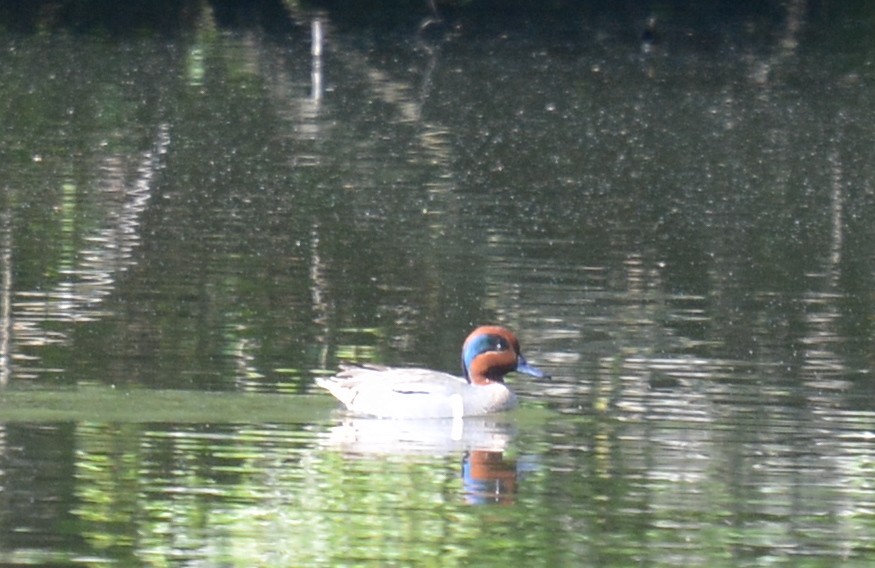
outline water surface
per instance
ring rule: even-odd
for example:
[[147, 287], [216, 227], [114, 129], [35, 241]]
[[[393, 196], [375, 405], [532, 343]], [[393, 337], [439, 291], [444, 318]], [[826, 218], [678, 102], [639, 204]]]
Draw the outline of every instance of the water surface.
[[[2, 265], [0, 348], [0, 561], [19, 564], [321, 566], [353, 565], [798, 566], [869, 565], [875, 558], [873, 362], [873, 186], [872, 13], [787, 1], [769, 11], [660, 8], [650, 43], [648, 10], [607, 7], [489, 18], [474, 10], [448, 10], [444, 24], [418, 28], [428, 13], [373, 19], [352, 11], [288, 9], [270, 27], [257, 18], [229, 23], [227, 14], [199, 5], [194, 20], [163, 34], [0, 25], [0, 258]], [[509, 414], [472, 420], [407, 424], [349, 418], [312, 381], [345, 360], [457, 370], [460, 344], [472, 327], [491, 321], [517, 330], [528, 359], [554, 375], [550, 383], [510, 377], [523, 408]]]

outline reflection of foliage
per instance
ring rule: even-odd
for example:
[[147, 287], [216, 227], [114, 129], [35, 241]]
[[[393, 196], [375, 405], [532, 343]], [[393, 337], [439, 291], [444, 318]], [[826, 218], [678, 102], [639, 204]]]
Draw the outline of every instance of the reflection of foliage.
[[[736, 456], [724, 451], [745, 446], [694, 429], [698, 411], [664, 420], [563, 419], [528, 433], [523, 447], [553, 448], [539, 458], [546, 469], [526, 475], [516, 504], [509, 507], [474, 507], [464, 504], [459, 456], [346, 454], [319, 446], [319, 434], [301, 426], [178, 426], [83, 424], [76, 430], [76, 517], [93, 552], [114, 559], [135, 558], [156, 565], [181, 561], [278, 566], [359, 564], [508, 565], [527, 557], [535, 566], [571, 565], [587, 558], [607, 566], [624, 566], [648, 558], [656, 564], [667, 555], [691, 565], [721, 565], [727, 554], [751, 558], [780, 554], [789, 546], [811, 558], [824, 559], [851, 552], [853, 558], [871, 546], [871, 523], [866, 511], [872, 487], [859, 481], [868, 475], [865, 456], [855, 468], [849, 463], [834, 472], [831, 450], [807, 465], [800, 463], [799, 446], [749, 430], [748, 449]], [[547, 439], [553, 437], [594, 440], [588, 447], [554, 448]], [[865, 451], [863, 444], [844, 447], [843, 452]], [[791, 470], [799, 477], [794, 480], [784, 475]]]
[[[15, 358], [29, 358], [16, 352], [22, 349], [66, 342], [70, 336], [60, 323], [88, 321], [102, 315], [101, 303], [110, 292], [114, 279], [130, 265], [131, 250], [139, 243], [140, 235], [132, 229], [145, 205], [149, 178], [154, 176], [166, 140], [154, 104], [157, 97], [153, 88], [161, 89], [158, 76], [142, 91], [125, 79], [125, 65], [99, 64], [115, 47], [99, 41], [76, 42], [76, 58], [70, 59], [71, 42], [59, 37], [52, 49], [42, 50], [42, 39], [25, 38], [10, 52], [2, 69], [5, 106], [0, 108], [10, 143], [0, 144], [0, 169], [7, 180], [12, 219], [9, 253], [14, 285], [12, 317], [16, 320]], [[16, 371], [19, 378], [30, 375], [24, 364]], [[155, 53], [140, 53], [152, 62]], [[139, 70], [149, 77], [147, 63]]]
[[[86, 338], [102, 344], [87, 352], [106, 353], [125, 366], [123, 381], [178, 381], [180, 364], [198, 369], [191, 380], [203, 386], [228, 373], [230, 361], [239, 353], [248, 360], [260, 351], [302, 353], [309, 361], [298, 369], [319, 368], [325, 360], [307, 339], [314, 318], [321, 327], [380, 319], [402, 331], [385, 334], [403, 346], [422, 309], [439, 313], [440, 298], [418, 292], [439, 285], [434, 256], [412, 254], [407, 236], [412, 220], [387, 225], [388, 219], [426, 211], [437, 222], [441, 208], [428, 204], [425, 189], [412, 199], [407, 189], [436, 167], [429, 161], [391, 173], [391, 180], [379, 163], [389, 149], [369, 143], [355, 150], [327, 130], [318, 138], [310, 131], [325, 127], [310, 116], [308, 97], [287, 97], [291, 85], [269, 79], [288, 63], [299, 67], [293, 77], [308, 77], [305, 61], [286, 61], [274, 54], [251, 52], [248, 45], [217, 42], [214, 34], [205, 33], [189, 49], [185, 75], [163, 74], [132, 84], [124, 79], [126, 71], [96, 64], [86, 70], [106, 69], [107, 77], [76, 73], [83, 92], [69, 95], [75, 121], [83, 121], [75, 156], [42, 154], [31, 164], [32, 148], [19, 157], [26, 166], [44, 168], [55, 163], [82, 171], [74, 180], [54, 180], [40, 170], [47, 194], [22, 193], [28, 203], [20, 208], [21, 223], [34, 234], [16, 235], [17, 257], [35, 260], [40, 266], [19, 263], [18, 288], [50, 288], [69, 276], [65, 271], [94, 241], [94, 230], [115, 214], [117, 188], [106, 173], [123, 178], [137, 167], [128, 153], [154, 141], [137, 133], [168, 124], [168, 158], [162, 162], [162, 177], [149, 180], [148, 195], [160, 192], [161, 200], [151, 200], [152, 219], [161, 219], [160, 234], [150, 235], [147, 253], [127, 280], [148, 291], [124, 306], [137, 327], [100, 330], [104, 322], [95, 324]], [[306, 331], [289, 335], [296, 344], [269, 345], [257, 340], [253, 327]], [[63, 219], [34, 222], [37, 214], [51, 209], [32, 206], [30, 200], [57, 201]], [[156, 65], [145, 52], [139, 69], [180, 68], [182, 49], [170, 49], [171, 62]], [[144, 376], [128, 362], [155, 354], [160, 364]], [[417, 144], [415, 124], [396, 130], [399, 144]], [[58, 127], [78, 133], [77, 125], [60, 118], [39, 135], [45, 139]], [[373, 153], [373, 167], [367, 172], [349, 165], [366, 153]], [[243, 382], [265, 375], [246, 363]], [[58, 92], [59, 102], [48, 96], [42, 104], [67, 108], [67, 100]], [[146, 226], [139, 217], [131, 231], [139, 237]], [[97, 53], [114, 46], [91, 40]], [[314, 155], [326, 162], [320, 170], [310, 163]], [[368, 290], [376, 284], [376, 291], [349, 294], [346, 288]], [[373, 352], [373, 342], [352, 348]], [[49, 249], [36, 254], [36, 242]], [[58, 259], [50, 254], [56, 246], [61, 252]], [[427, 143], [441, 151], [433, 136]], [[364, 256], [360, 246], [372, 242]], [[370, 261], [354, 263], [340, 258]]]
[[[283, 40], [256, 33], [225, 34], [226, 14], [199, 2], [154, 2], [117, 20], [80, 2], [30, 2], [18, 27], [41, 34], [4, 37], [0, 75], [0, 190], [11, 213], [2, 240], [14, 274], [14, 341], [33, 340], [34, 374], [55, 372], [67, 381], [299, 392], [338, 358], [456, 367], [458, 343], [469, 325], [486, 318], [527, 324], [522, 331], [569, 372], [543, 404], [561, 409], [562, 419], [533, 435], [545, 468], [529, 478], [513, 508], [483, 509], [461, 506], [457, 457], [357, 456], [319, 450], [311, 414], [281, 398], [255, 412], [210, 409], [182, 427], [171, 410], [192, 400], [180, 394], [156, 401], [134, 391], [127, 407], [81, 391], [73, 413], [71, 397], [45, 398], [25, 420], [76, 420], [72, 452], [47, 465], [26, 456], [20, 469], [47, 475], [22, 491], [36, 501], [74, 466], [76, 532], [97, 556], [158, 565], [202, 559], [251, 566], [255, 557], [270, 565], [350, 562], [482, 565], [662, 564], [721, 565], [731, 559], [772, 560], [792, 551], [811, 559], [869, 555], [873, 545], [870, 365], [873, 358], [873, 109], [864, 69], [873, 35], [861, 24], [833, 51], [833, 20], [871, 21], [871, 5], [836, 3], [779, 25], [773, 15], [800, 2], [774, 2], [772, 11], [699, 2], [691, 14], [660, 13], [673, 51], [638, 59], [630, 14], [589, 2], [582, 17], [526, 21], [527, 36], [502, 13], [479, 44], [477, 26], [460, 26], [438, 47], [336, 33], [324, 55], [329, 87], [320, 103], [312, 98], [307, 26], [280, 18]], [[19, 442], [3, 428], [4, 476], [19, 448], [42, 452], [40, 441]], [[292, 418], [294, 426], [235, 425]], [[166, 43], [148, 40], [152, 27], [169, 32]], [[128, 414], [168, 425], [130, 424]], [[842, 411], [843, 396], [860, 409]]]
[[[1, 168], [24, 187], [12, 187], [15, 287], [35, 294], [58, 288], [122, 205], [117, 189], [131, 186], [144, 156], [165, 134], [168, 144], [160, 175], [149, 180], [148, 195], [158, 195], [132, 231], [145, 245], [129, 277], [105, 285], [100, 295], [124, 298], [116, 316], [92, 325], [80, 340], [90, 353], [104, 353], [119, 381], [274, 389], [282, 373], [304, 391], [308, 374], [347, 354], [323, 349], [344, 340], [343, 328], [380, 328], [348, 351], [392, 359], [453, 369], [459, 338], [477, 321], [516, 318], [534, 298], [602, 287], [614, 291], [644, 285], [648, 319], [664, 320], [659, 301], [677, 292], [695, 296], [731, 327], [710, 333], [735, 336], [733, 350], [745, 352], [744, 331], [761, 324], [728, 316], [744, 299], [732, 294], [751, 285], [766, 296], [776, 289], [805, 288], [806, 274], [823, 269], [823, 259], [844, 247], [848, 289], [866, 290], [865, 253], [872, 205], [862, 190], [871, 172], [854, 147], [867, 148], [866, 108], [800, 107], [790, 91], [770, 88], [744, 58], [721, 63], [719, 76], [678, 58], [677, 70], [654, 58], [655, 72], [630, 100], [620, 91], [641, 78], [638, 66], [593, 67], [576, 59], [516, 60], [509, 70], [504, 58], [474, 58], [459, 73], [422, 57], [431, 50], [363, 50], [335, 36], [325, 66], [345, 78], [332, 84], [328, 104], [311, 100], [308, 27], [288, 20], [289, 50], [217, 33], [222, 16], [200, 6], [191, 22], [197, 34], [175, 38], [162, 49], [146, 41], [37, 36], [22, 38], [1, 72], [8, 143], [0, 146]], [[750, 57], [792, 81], [768, 46], [754, 42]], [[832, 157], [792, 167], [799, 146]], [[847, 324], [864, 328], [869, 307], [847, 306], [857, 320]], [[665, 13], [669, 33], [689, 25], [678, 14]], [[838, 149], [827, 144], [839, 136], [859, 141]], [[459, 44], [443, 56], [459, 69]], [[611, 62], [609, 50], [574, 39]], [[728, 28], [714, 41], [739, 42]], [[696, 97], [684, 93], [701, 71]], [[421, 67], [428, 67], [428, 89], [420, 89]], [[722, 300], [712, 305], [701, 297], [710, 290]], [[841, 218], [841, 204], [862, 214]], [[421, 330], [444, 329], [436, 342]], [[134, 361], [160, 361], [155, 368], [143, 369]], [[738, 21], [758, 18], [739, 7]], [[463, 105], [447, 92], [472, 98]], [[849, 229], [835, 232], [835, 218]], [[635, 320], [635, 307], [620, 320]], [[749, 80], [760, 97], [748, 96]], [[593, 265], [604, 272], [589, 280]], [[489, 100], [490, 113], [475, 101]], [[695, 56], [699, 46], [682, 44]], [[549, 99], [561, 94], [562, 108]], [[705, 8], [696, 17], [713, 18]]]
[[[206, 429], [132, 432], [127, 427], [122, 438], [139, 446], [125, 449], [117, 447], [118, 438], [104, 428], [87, 428], [81, 430], [81, 443], [77, 454], [80, 507], [77, 514], [86, 524], [85, 535], [96, 549], [132, 553], [156, 563], [183, 558], [199, 558], [246, 563], [254, 558], [273, 559], [272, 565], [309, 565], [337, 554], [401, 560], [420, 553], [414, 545], [445, 532], [451, 522], [433, 507], [435, 494], [422, 488], [431, 487], [443, 494], [446, 483], [454, 487], [445, 493], [448, 498], [458, 491], [457, 472], [436, 468], [433, 459], [423, 463], [389, 460], [348, 462], [336, 454], [326, 454], [323, 459], [304, 455], [294, 447], [296, 436], [284, 439], [278, 431], [235, 428], [225, 431]], [[386, 516], [386, 507], [409, 507], [409, 515]]]
[[36, 1], [3, 3], [0, 9], [0, 30], [4, 27], [17, 31], [48, 33], [58, 30], [88, 31], [93, 33], [126, 34], [141, 30], [169, 32], [191, 25], [191, 16], [202, 2], [198, 0], [177, 1], [173, 0], [154, 0], [120, 3], [109, 0], [34, 0]]
[[141, 457], [138, 446], [138, 436], [139, 426], [131, 424], [111, 427], [81, 422], [77, 428], [77, 437], [81, 445], [76, 448], [77, 484], [77, 497], [81, 506], [73, 511], [83, 523], [81, 530], [83, 536], [98, 551], [118, 557], [130, 556], [137, 543], [136, 525], [131, 523], [131, 519], [137, 518], [140, 498], [140, 485]]

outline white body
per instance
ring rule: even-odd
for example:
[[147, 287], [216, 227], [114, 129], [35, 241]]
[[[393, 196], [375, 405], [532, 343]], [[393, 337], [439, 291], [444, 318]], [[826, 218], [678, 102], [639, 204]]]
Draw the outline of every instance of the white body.
[[407, 419], [412, 418], [457, 418], [487, 414], [514, 408], [517, 404], [516, 397], [503, 382], [491, 382], [484, 385], [470, 384], [463, 378], [428, 369], [369, 366], [342, 367], [341, 373], [329, 378], [318, 378], [316, 382], [345, 404], [348, 410], [358, 414], [387, 418]]

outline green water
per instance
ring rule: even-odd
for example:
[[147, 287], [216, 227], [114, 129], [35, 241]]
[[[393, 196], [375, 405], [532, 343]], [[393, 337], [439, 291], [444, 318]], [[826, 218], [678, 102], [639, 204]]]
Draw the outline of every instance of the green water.
[[[482, 12], [475, 6], [445, 7], [445, 25], [418, 29], [427, 12], [384, 13], [280, 4], [280, 12], [230, 11], [192, 0], [136, 25], [47, 2], [39, 12], [0, 10], [0, 520], [0, 563], [29, 565], [212, 566], [868, 566], [875, 558], [875, 410], [872, 381], [875, 268], [875, 148], [871, 9], [777, 1], [762, 10], [706, 4], [594, 3], [567, 10]], [[554, 376], [550, 383], [510, 376], [522, 408], [508, 414], [471, 420], [410, 423], [353, 419], [312, 382], [346, 360], [457, 371], [463, 337], [481, 323], [501, 323], [518, 332], [526, 358]], [[656, 18], [657, 43], [641, 43], [651, 9]], [[324, 37], [321, 55], [311, 49], [317, 27]]]

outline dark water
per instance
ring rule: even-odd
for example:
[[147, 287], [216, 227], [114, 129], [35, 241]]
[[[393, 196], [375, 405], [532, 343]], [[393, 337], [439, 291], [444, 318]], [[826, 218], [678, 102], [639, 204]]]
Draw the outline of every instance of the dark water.
[[[0, 563], [245, 566], [432, 565], [633, 566], [866, 566], [875, 561], [875, 406], [872, 380], [875, 310], [875, 113], [872, 9], [787, 1], [759, 11], [721, 6], [595, 7], [492, 18], [456, 6], [443, 24], [417, 29], [422, 18], [288, 8], [283, 18], [227, 23], [228, 14], [201, 5], [183, 31], [161, 34], [54, 24], [46, 11], [34, 23], [0, 26], [0, 381]], [[517, 330], [528, 358], [554, 375], [550, 383], [511, 378], [523, 407], [510, 414], [459, 422], [400, 423], [350, 419], [312, 381], [346, 359], [457, 370], [461, 342], [472, 326], [495, 321]], [[322, 52], [313, 53], [313, 33], [323, 35]]]

